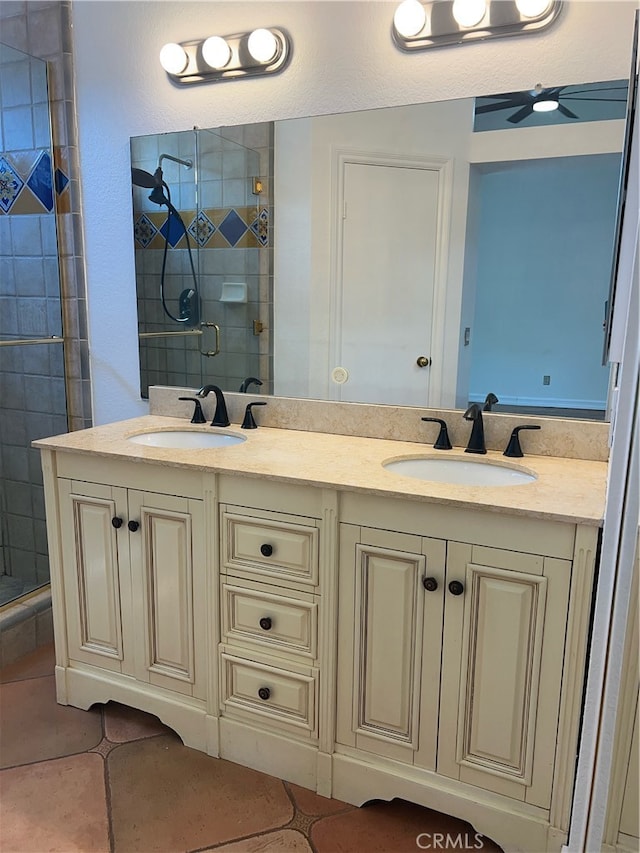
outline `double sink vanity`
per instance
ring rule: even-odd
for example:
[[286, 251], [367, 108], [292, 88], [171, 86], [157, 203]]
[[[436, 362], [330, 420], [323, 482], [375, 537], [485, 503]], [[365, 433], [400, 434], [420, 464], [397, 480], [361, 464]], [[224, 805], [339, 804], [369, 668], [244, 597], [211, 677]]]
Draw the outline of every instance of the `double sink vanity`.
[[186, 407], [180, 416], [151, 415], [39, 441], [45, 481], [57, 663], [57, 701], [83, 708], [111, 699], [153, 713], [178, 733], [186, 745], [265, 772], [350, 803], [400, 797], [464, 819], [507, 850], [559, 850], [566, 840], [576, 759], [592, 595], [607, 470], [605, 461], [529, 454], [515, 463], [496, 449], [474, 459], [459, 447], [442, 453], [425, 443], [270, 426], [249, 430], [189, 425]]

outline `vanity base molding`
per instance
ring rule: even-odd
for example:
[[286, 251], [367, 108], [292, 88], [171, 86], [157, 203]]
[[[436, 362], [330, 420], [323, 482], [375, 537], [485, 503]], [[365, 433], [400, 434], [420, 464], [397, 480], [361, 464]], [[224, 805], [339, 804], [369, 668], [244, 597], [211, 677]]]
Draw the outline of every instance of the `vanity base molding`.
[[181, 695], [171, 696], [161, 694], [154, 688], [127, 677], [94, 669], [56, 666], [55, 674], [58, 703], [88, 710], [92, 705], [112, 701], [153, 714], [178, 734], [185, 745], [218, 758], [217, 727], [218, 719], [207, 713], [204, 702], [189, 699]]
[[566, 835], [550, 826], [543, 810], [528, 806], [472, 786], [454, 782], [428, 771], [408, 771], [406, 767], [393, 768], [364, 762], [346, 754], [334, 753], [333, 758], [333, 798], [358, 806], [375, 799], [389, 800], [400, 798], [461, 819], [470, 823], [477, 832], [489, 838], [510, 853], [557, 853], [566, 841]]
[[289, 736], [254, 728], [234, 720], [222, 717], [219, 721], [220, 731], [220, 753], [219, 757], [281, 779], [316, 792], [317, 787], [319, 755], [317, 747], [293, 740]]

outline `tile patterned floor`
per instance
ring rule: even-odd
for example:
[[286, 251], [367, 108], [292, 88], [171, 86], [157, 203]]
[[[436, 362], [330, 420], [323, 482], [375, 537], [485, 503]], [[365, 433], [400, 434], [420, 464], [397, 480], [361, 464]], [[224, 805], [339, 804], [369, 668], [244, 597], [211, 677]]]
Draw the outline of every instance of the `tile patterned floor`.
[[83, 711], [55, 704], [53, 647], [44, 647], [0, 671], [0, 796], [2, 803], [0, 850], [4, 853], [133, 853], [207, 851], [232, 853], [411, 853], [420, 849], [415, 840], [420, 833], [440, 833], [452, 841], [450, 849], [500, 851], [488, 838], [479, 849], [473, 829], [461, 821], [397, 799], [390, 803], [377, 802], [360, 808], [320, 796], [297, 786], [183, 746], [179, 738], [153, 716], [113, 703]]

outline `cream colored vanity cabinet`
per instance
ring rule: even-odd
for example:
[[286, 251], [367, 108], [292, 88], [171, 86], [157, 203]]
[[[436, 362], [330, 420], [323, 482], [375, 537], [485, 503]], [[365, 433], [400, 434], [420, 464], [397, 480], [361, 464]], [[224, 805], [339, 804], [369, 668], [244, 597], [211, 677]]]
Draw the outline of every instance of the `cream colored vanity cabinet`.
[[102, 461], [92, 458], [57, 453], [54, 504], [48, 499], [49, 521], [50, 542], [59, 544], [60, 561], [54, 568], [52, 582], [57, 619], [57, 641], [62, 632], [68, 665], [58, 672], [60, 700], [84, 707], [98, 701], [118, 700], [156, 713], [175, 727], [186, 741], [202, 746], [204, 738], [190, 733], [185, 721], [159, 711], [163, 697], [169, 697], [174, 709], [181, 702], [203, 710], [207, 696], [206, 632], [207, 606], [204, 522], [201, 475], [159, 467]]
[[[332, 665], [327, 639], [336, 634], [323, 631], [324, 597], [331, 599], [336, 567], [329, 560], [325, 540], [327, 525], [322, 522], [329, 514], [335, 526], [336, 495], [319, 489], [249, 479], [219, 477], [220, 615], [219, 676], [221, 755], [272, 773], [276, 767], [281, 776], [316, 789], [323, 787], [318, 768], [318, 750], [324, 751], [326, 759], [331, 751], [333, 714], [321, 714], [321, 707], [327, 703]], [[330, 770], [326, 770], [325, 788], [330, 785]], [[325, 665], [320, 679], [321, 661]]]
[[[399, 795], [465, 818], [508, 849], [559, 850], [566, 830], [581, 697], [590, 590], [598, 532], [573, 525], [391, 500], [344, 496], [340, 530], [337, 714], [334, 796], [356, 801]], [[367, 773], [359, 776], [354, 768], [367, 765]]]

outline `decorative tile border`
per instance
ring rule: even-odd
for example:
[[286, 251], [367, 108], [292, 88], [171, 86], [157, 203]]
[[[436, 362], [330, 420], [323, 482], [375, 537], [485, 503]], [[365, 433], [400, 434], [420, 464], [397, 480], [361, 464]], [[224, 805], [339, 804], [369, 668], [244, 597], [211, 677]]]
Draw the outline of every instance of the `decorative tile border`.
[[[254, 206], [244, 207], [237, 206], [230, 208], [210, 208], [199, 211], [189, 210], [179, 212], [190, 237], [198, 248], [266, 248], [269, 244], [269, 210], [265, 207], [258, 209]], [[169, 218], [165, 210], [137, 214], [134, 219], [134, 235], [137, 249], [163, 249], [166, 237], [173, 248], [187, 248], [183, 228], [175, 217]]]
[[52, 213], [54, 209], [54, 202], [64, 196], [69, 183], [69, 178], [59, 166], [53, 167], [50, 151], [41, 149], [28, 152], [3, 153], [0, 157], [0, 214], [11, 214], [15, 215]]

